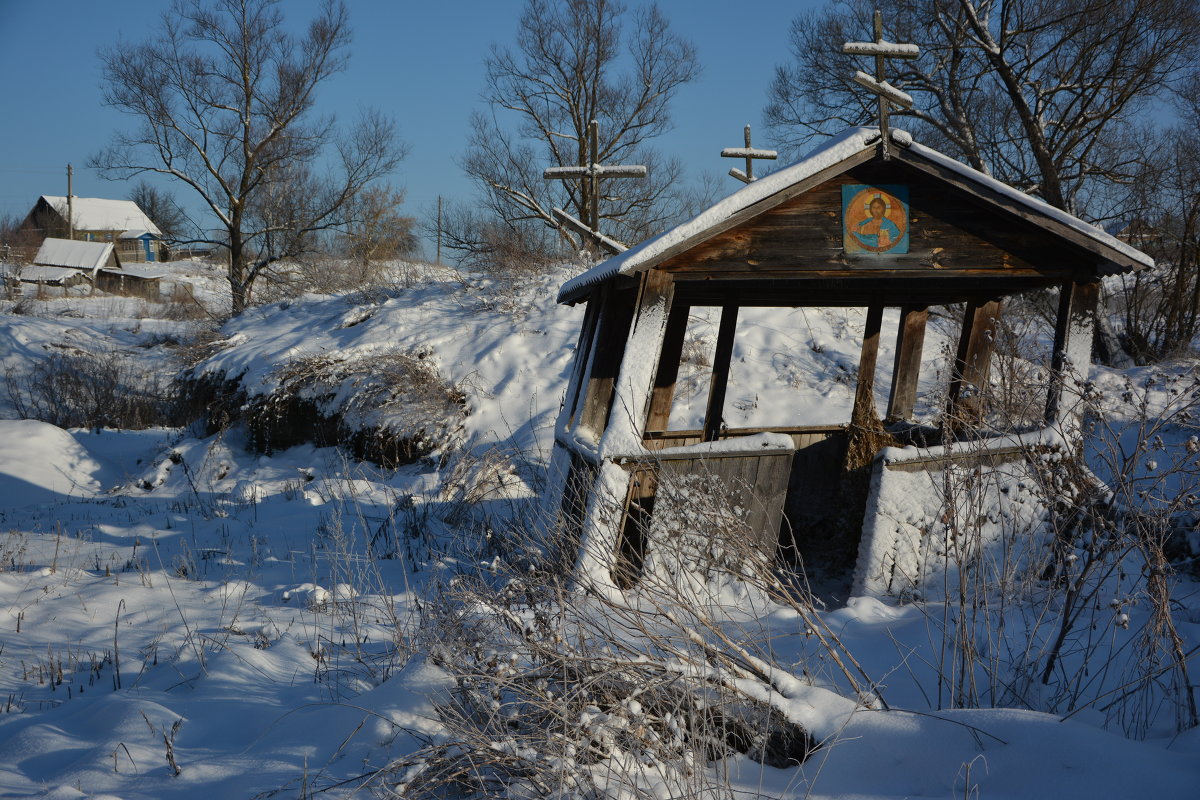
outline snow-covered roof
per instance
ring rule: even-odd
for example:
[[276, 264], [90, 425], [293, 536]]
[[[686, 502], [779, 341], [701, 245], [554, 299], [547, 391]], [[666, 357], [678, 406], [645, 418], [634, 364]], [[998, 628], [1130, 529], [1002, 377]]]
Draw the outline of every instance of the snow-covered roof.
[[939, 152], [913, 141], [910, 135], [902, 131], [893, 131], [893, 138], [906, 144], [908, 151], [959, 174], [997, 193], [1022, 204], [1044, 216], [1048, 217], [1104, 246], [1116, 251], [1147, 268], [1155, 266], [1153, 258], [1099, 227], [1090, 224], [1033, 196], [1024, 193]]
[[58, 284], [77, 276], [80, 274], [79, 270], [71, 268], [39, 265], [27, 265], [20, 270], [20, 280], [28, 282], [36, 282]]
[[62, 267], [83, 270], [93, 270], [107, 265], [113, 249], [113, 243], [93, 242], [46, 238], [32, 261], [36, 265]]
[[[78, 230], [93, 231], [135, 231], [148, 232], [161, 237], [161, 232], [155, 224], [135, 202], [128, 200], [117, 200], [98, 198], [89, 198], [74, 196], [71, 202], [74, 229]], [[42, 196], [43, 200], [56, 209], [63, 218], [67, 217], [68, 202], [65, 196]]]
[[127, 230], [118, 237], [123, 240], [138, 239], [148, 236], [153, 237], [157, 237], [160, 235], [145, 229], [130, 229], [132, 230]]
[[127, 276], [145, 280], [165, 278], [168, 273], [164, 270], [151, 268], [143, 266], [123, 265], [118, 269], [102, 269], [99, 271], [109, 274], [119, 276]]
[[[619, 275], [630, 275], [643, 272], [681, 251], [725, 230], [736, 218], [753, 209], [765, 211], [795, 195], [788, 190], [830, 169], [868, 156], [876, 149], [880, 136], [879, 128], [856, 126], [828, 139], [797, 162], [746, 185], [690, 220], [600, 263], [565, 283], [560, 290], [557, 302], [574, 302], [580, 299], [585, 289]], [[916, 143], [906, 131], [891, 129], [891, 140], [906, 152], [953, 172], [979, 186], [1027, 208], [1144, 267], [1153, 266], [1153, 259], [1104, 231], [1042, 201], [1017, 190], [941, 153]]]

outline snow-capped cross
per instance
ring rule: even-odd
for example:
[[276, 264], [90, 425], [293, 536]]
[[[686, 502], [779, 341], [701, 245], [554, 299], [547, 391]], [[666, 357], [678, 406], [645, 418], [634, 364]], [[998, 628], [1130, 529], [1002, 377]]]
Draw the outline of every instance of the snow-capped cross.
[[886, 158], [887, 151], [883, 144], [888, 141], [889, 102], [903, 108], [911, 108], [913, 103], [911, 96], [888, 83], [885, 78], [885, 58], [916, 59], [919, 55], [919, 48], [916, 44], [893, 43], [885, 41], [883, 37], [882, 14], [877, 8], [874, 13], [874, 42], [845, 42], [842, 47], [842, 53], [850, 55], [870, 55], [875, 57], [875, 74], [873, 78], [862, 70], [855, 72], [854, 81], [878, 96], [879, 127], [882, 135], [881, 147]]
[[593, 118], [589, 125], [589, 163], [585, 166], [565, 166], [546, 168], [543, 173], [544, 179], [552, 180], [588, 179], [588, 219], [585, 225], [564, 212], [556, 209], [556, 217], [563, 221], [563, 217], [568, 217], [580, 227], [569, 226], [587, 235], [594, 250], [607, 249], [606, 241], [613, 241], [599, 231], [599, 178], [625, 177], [630, 178], [645, 178], [648, 172], [647, 167], [643, 165], [602, 165], [598, 163], [598, 123]]
[[775, 150], [757, 149], [752, 147], [751, 138], [751, 125], [746, 125], [744, 131], [745, 148], [724, 148], [721, 152], [721, 157], [732, 158], [745, 158], [746, 168], [744, 172], [736, 168], [731, 168], [728, 174], [737, 179], [748, 184], [755, 180], [752, 164], [754, 159], [763, 159], [772, 160], [776, 159], [778, 154]]

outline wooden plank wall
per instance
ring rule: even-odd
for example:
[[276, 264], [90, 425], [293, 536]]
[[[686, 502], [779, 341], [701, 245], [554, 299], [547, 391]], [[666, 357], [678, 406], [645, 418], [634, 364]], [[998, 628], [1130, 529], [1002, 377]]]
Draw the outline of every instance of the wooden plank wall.
[[[1063, 275], [1092, 268], [1088, 256], [1027, 221], [1015, 220], [997, 221], [994, 213], [978, 199], [934, 183], [929, 176], [897, 162], [884, 168], [877, 165], [858, 167], [664, 262], [661, 266], [683, 280], [694, 276], [712, 280], [792, 274], [827, 275], [890, 271], [967, 276], [995, 275]], [[841, 216], [841, 189], [844, 184], [904, 184], [910, 189], [909, 254], [869, 254], [849, 255], [844, 252]]]

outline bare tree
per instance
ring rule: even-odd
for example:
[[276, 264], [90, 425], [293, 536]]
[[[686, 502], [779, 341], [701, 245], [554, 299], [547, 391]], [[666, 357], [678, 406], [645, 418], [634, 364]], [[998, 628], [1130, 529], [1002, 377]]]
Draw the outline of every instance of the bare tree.
[[171, 192], [157, 187], [144, 179], [134, 185], [129, 194], [129, 199], [138, 205], [141, 210], [153, 221], [168, 242], [182, 237], [189, 226], [188, 217]]
[[[1200, 330], [1200, 146], [1194, 133], [1200, 122], [1200, 98], [1192, 92], [1180, 92], [1181, 124], [1160, 133], [1146, 133], [1143, 137], [1143, 168], [1134, 184], [1132, 210], [1124, 233], [1133, 243], [1156, 258], [1156, 268], [1123, 277], [1120, 297], [1124, 320], [1126, 344], [1140, 364], [1170, 356], [1188, 348]], [[1199, 72], [1183, 85], [1192, 87], [1200, 77]]]
[[[900, 0], [884, 16], [887, 38], [920, 44], [921, 58], [893, 68], [888, 79], [915, 97], [914, 109], [894, 113], [911, 118], [915, 133], [972, 165], [1064, 209], [1078, 212], [1082, 200], [1104, 182], [1129, 182], [1137, 167], [1128, 143], [1136, 116], [1185, 68], [1200, 15], [1192, 0]], [[854, 59], [839, 52], [844, 41], [861, 39], [870, 28], [871, 1], [837, 0], [821, 11], [795, 20], [791, 32], [792, 62], [777, 68], [765, 114], [775, 134], [794, 147], [841, 126], [871, 122], [873, 104], [852, 82]]]
[[[487, 80], [483, 95], [490, 111], [475, 115], [464, 169], [480, 188], [491, 223], [511, 231], [534, 224], [552, 228], [564, 247], [577, 251], [583, 242], [555, 221], [551, 208], [560, 206], [582, 220], [590, 202], [586, 181], [544, 181], [541, 170], [549, 166], [586, 166], [591, 161], [587, 131], [590, 119], [599, 121], [598, 164], [641, 163], [651, 168], [646, 180], [604, 180], [600, 185], [600, 216], [606, 233], [634, 242], [659, 229], [678, 212], [678, 199], [673, 193], [682, 169], [676, 161], [659, 157], [646, 143], [671, 128], [669, 104], [676, 91], [700, 73], [693, 45], [673, 33], [658, 6], [639, 7], [623, 30], [627, 8], [614, 0], [528, 0], [519, 23], [515, 49], [495, 46], [486, 60]], [[491, 238], [462, 232], [453, 241], [469, 249]]]
[[391, 260], [413, 252], [417, 245], [414, 217], [402, 215], [398, 210], [404, 201], [404, 192], [389, 186], [375, 186], [361, 192], [355, 200], [353, 219], [341, 238], [344, 253], [361, 264], [364, 277], [371, 272], [371, 265], [375, 262]]
[[218, 234], [200, 234], [193, 240], [228, 249], [233, 313], [243, 311], [257, 275], [276, 261], [293, 256], [312, 241], [311, 233], [344, 226], [352, 198], [377, 178], [391, 171], [404, 154], [392, 123], [376, 113], [367, 111], [349, 132], [336, 132], [333, 118], [316, 118], [312, 112], [319, 86], [346, 67], [350, 32], [344, 3], [327, 0], [302, 37], [287, 33], [278, 0], [177, 0], [163, 17], [158, 34], [149, 41], [119, 44], [101, 52], [106, 103], [137, 118], [137, 130], [115, 135], [112, 145], [91, 160], [108, 177], [125, 178], [148, 172], [167, 174], [192, 188], [219, 222]]

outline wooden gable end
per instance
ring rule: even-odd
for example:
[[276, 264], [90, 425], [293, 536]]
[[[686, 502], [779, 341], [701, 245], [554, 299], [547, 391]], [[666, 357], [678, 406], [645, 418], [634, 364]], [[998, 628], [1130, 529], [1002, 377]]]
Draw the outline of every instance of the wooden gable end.
[[[676, 280], [725, 279], [729, 280], [879, 277], [912, 278], [1021, 278], [1051, 282], [1094, 275], [1100, 258], [1045, 227], [1013, 213], [986, 198], [894, 158], [855, 166], [792, 198], [667, 259], [658, 268], [674, 273]], [[904, 186], [908, 195], [908, 245], [906, 253], [847, 253], [843, 243], [843, 186]]]

